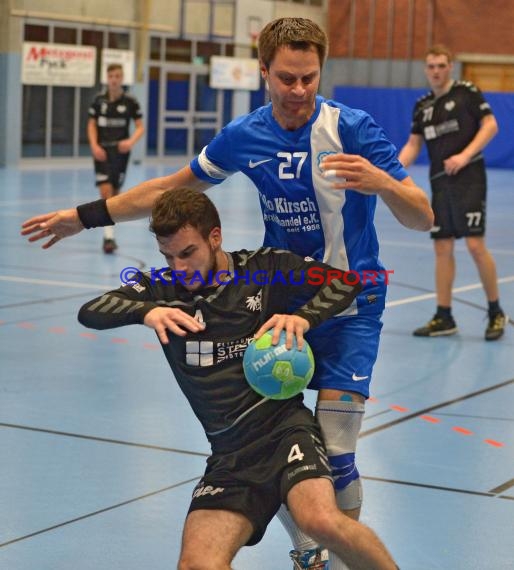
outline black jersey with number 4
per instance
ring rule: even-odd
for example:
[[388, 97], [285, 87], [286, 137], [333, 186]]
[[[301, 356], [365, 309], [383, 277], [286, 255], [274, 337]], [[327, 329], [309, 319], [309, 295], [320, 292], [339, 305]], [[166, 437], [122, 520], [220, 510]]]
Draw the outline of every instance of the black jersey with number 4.
[[[340, 313], [350, 305], [360, 289], [360, 285], [348, 285], [341, 279], [330, 279], [335, 271], [325, 264], [298, 256], [289, 252], [268, 248], [262, 248], [253, 252], [243, 250], [229, 254], [228, 280], [220, 285], [207, 286], [195, 291], [187, 291], [171, 271], [152, 271], [140, 276], [139, 282], [127, 285], [103, 295], [85, 304], [79, 312], [79, 321], [87, 327], [98, 329], [113, 328], [130, 324], [142, 324], [147, 313], [157, 307], [170, 307], [179, 309], [207, 324], [204, 331], [182, 337], [168, 331], [169, 343], [161, 346], [181, 388], [202, 424], [213, 447], [238, 448], [245, 442], [251, 441], [253, 429], [263, 429], [274, 424], [278, 415], [293, 413], [301, 404], [302, 396], [282, 401], [265, 400], [249, 387], [244, 377], [242, 362], [244, 351], [260, 326], [275, 313], [294, 313], [306, 318], [313, 327], [325, 319]], [[224, 273], [209, 280], [214, 284], [226, 278]]]
[[98, 144], [108, 146], [113, 143], [129, 138], [130, 134], [129, 129], [131, 119], [136, 120], [142, 118], [142, 113], [138, 101], [133, 97], [124, 93], [121, 97], [114, 101], [110, 101], [107, 92], [96, 95], [88, 111], [90, 118], [96, 119], [98, 134]]
[[[438, 97], [431, 91], [419, 99], [414, 108], [411, 132], [423, 136], [427, 146], [431, 164], [430, 174], [433, 176], [444, 171], [443, 161], [449, 157], [462, 151], [474, 137], [480, 127], [480, 123], [483, 117], [492, 113], [491, 109], [480, 90], [472, 83], [465, 81], [454, 81], [449, 91]], [[480, 154], [475, 158], [480, 158]]]

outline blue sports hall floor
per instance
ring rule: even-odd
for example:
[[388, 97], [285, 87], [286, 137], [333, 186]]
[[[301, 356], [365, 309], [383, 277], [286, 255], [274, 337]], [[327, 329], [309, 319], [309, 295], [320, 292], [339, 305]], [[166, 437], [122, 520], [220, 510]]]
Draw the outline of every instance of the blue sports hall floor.
[[[193, 486], [203, 471], [209, 448], [200, 426], [179, 391], [152, 331], [142, 326], [93, 333], [77, 324], [77, 308], [101, 291], [118, 286], [122, 268], [163, 266], [145, 219], [116, 226], [117, 254], [108, 256], [101, 252], [102, 230], [87, 231], [46, 251], [19, 236], [20, 222], [30, 216], [97, 198], [90, 164], [57, 168], [36, 166], [0, 169], [1, 206], [0, 241], [0, 336], [1, 367], [0, 394], [0, 568], [4, 570], [166, 570], [176, 567], [182, 525]], [[379, 356], [358, 449], [358, 463], [363, 479], [365, 496], [362, 520], [378, 533], [404, 570], [505, 570], [514, 568], [514, 322], [511, 318], [503, 340], [488, 343], [482, 340], [486, 323], [485, 300], [474, 265], [462, 242], [458, 242], [454, 310], [460, 333], [452, 337], [431, 339], [414, 338], [411, 331], [431, 318], [434, 308], [432, 245], [427, 234], [404, 230], [380, 202], [376, 218], [381, 244], [381, 257], [392, 276]], [[514, 199], [512, 170], [489, 170], [487, 242], [497, 262], [502, 306], [514, 318]], [[221, 211], [226, 249], [259, 247], [263, 231], [256, 193], [244, 177], [237, 175], [209, 193]], [[288, 537], [275, 519], [259, 545], [241, 550], [233, 567], [239, 570], [290, 570]], [[126, 186], [168, 172], [163, 166], [131, 165]], [[416, 165], [410, 172], [422, 187], [428, 188], [426, 167]], [[307, 401], [313, 405], [315, 393], [307, 392]]]

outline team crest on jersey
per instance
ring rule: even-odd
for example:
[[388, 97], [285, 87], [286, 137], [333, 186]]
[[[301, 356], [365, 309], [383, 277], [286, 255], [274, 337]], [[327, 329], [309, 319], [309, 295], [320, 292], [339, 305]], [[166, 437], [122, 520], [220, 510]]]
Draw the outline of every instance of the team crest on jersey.
[[260, 289], [256, 296], [250, 296], [246, 298], [246, 308], [254, 312], [261, 311], [262, 309], [262, 289]]
[[455, 109], [455, 101], [452, 100], [445, 103], [445, 108], [447, 111], [451, 111], [454, 107]]
[[126, 105], [118, 105], [117, 107], [117, 111], [120, 113], [124, 113], [126, 110]]
[[317, 157], [317, 162], [318, 168], [320, 171], [321, 172], [322, 170], [320, 166], [322, 160], [326, 157], [333, 154], [338, 154], [334, 151], [322, 151], [324, 152], [320, 152]]

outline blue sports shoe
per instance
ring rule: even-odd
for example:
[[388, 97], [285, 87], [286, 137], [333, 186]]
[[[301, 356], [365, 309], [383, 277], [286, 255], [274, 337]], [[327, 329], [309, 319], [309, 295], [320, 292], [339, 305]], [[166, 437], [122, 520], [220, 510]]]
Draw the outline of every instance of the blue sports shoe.
[[294, 566], [293, 565], [294, 570], [329, 570], [329, 563], [328, 559], [329, 557], [328, 550], [320, 548], [305, 550], [301, 551], [295, 550], [290, 551], [290, 556], [293, 562]]

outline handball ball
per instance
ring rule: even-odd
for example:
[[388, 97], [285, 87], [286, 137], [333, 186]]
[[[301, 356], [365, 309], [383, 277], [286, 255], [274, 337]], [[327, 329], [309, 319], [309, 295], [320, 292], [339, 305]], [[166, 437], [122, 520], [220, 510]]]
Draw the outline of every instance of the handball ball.
[[265, 397], [278, 400], [292, 398], [304, 390], [310, 382], [314, 372], [314, 357], [311, 349], [305, 340], [302, 351], [297, 348], [296, 338], [293, 336], [293, 347], [289, 350], [285, 347], [286, 337], [285, 331], [281, 332], [278, 345], [272, 345], [272, 331], [268, 331], [260, 338], [251, 342], [245, 352], [243, 360], [244, 373], [249, 384], [256, 392]]

